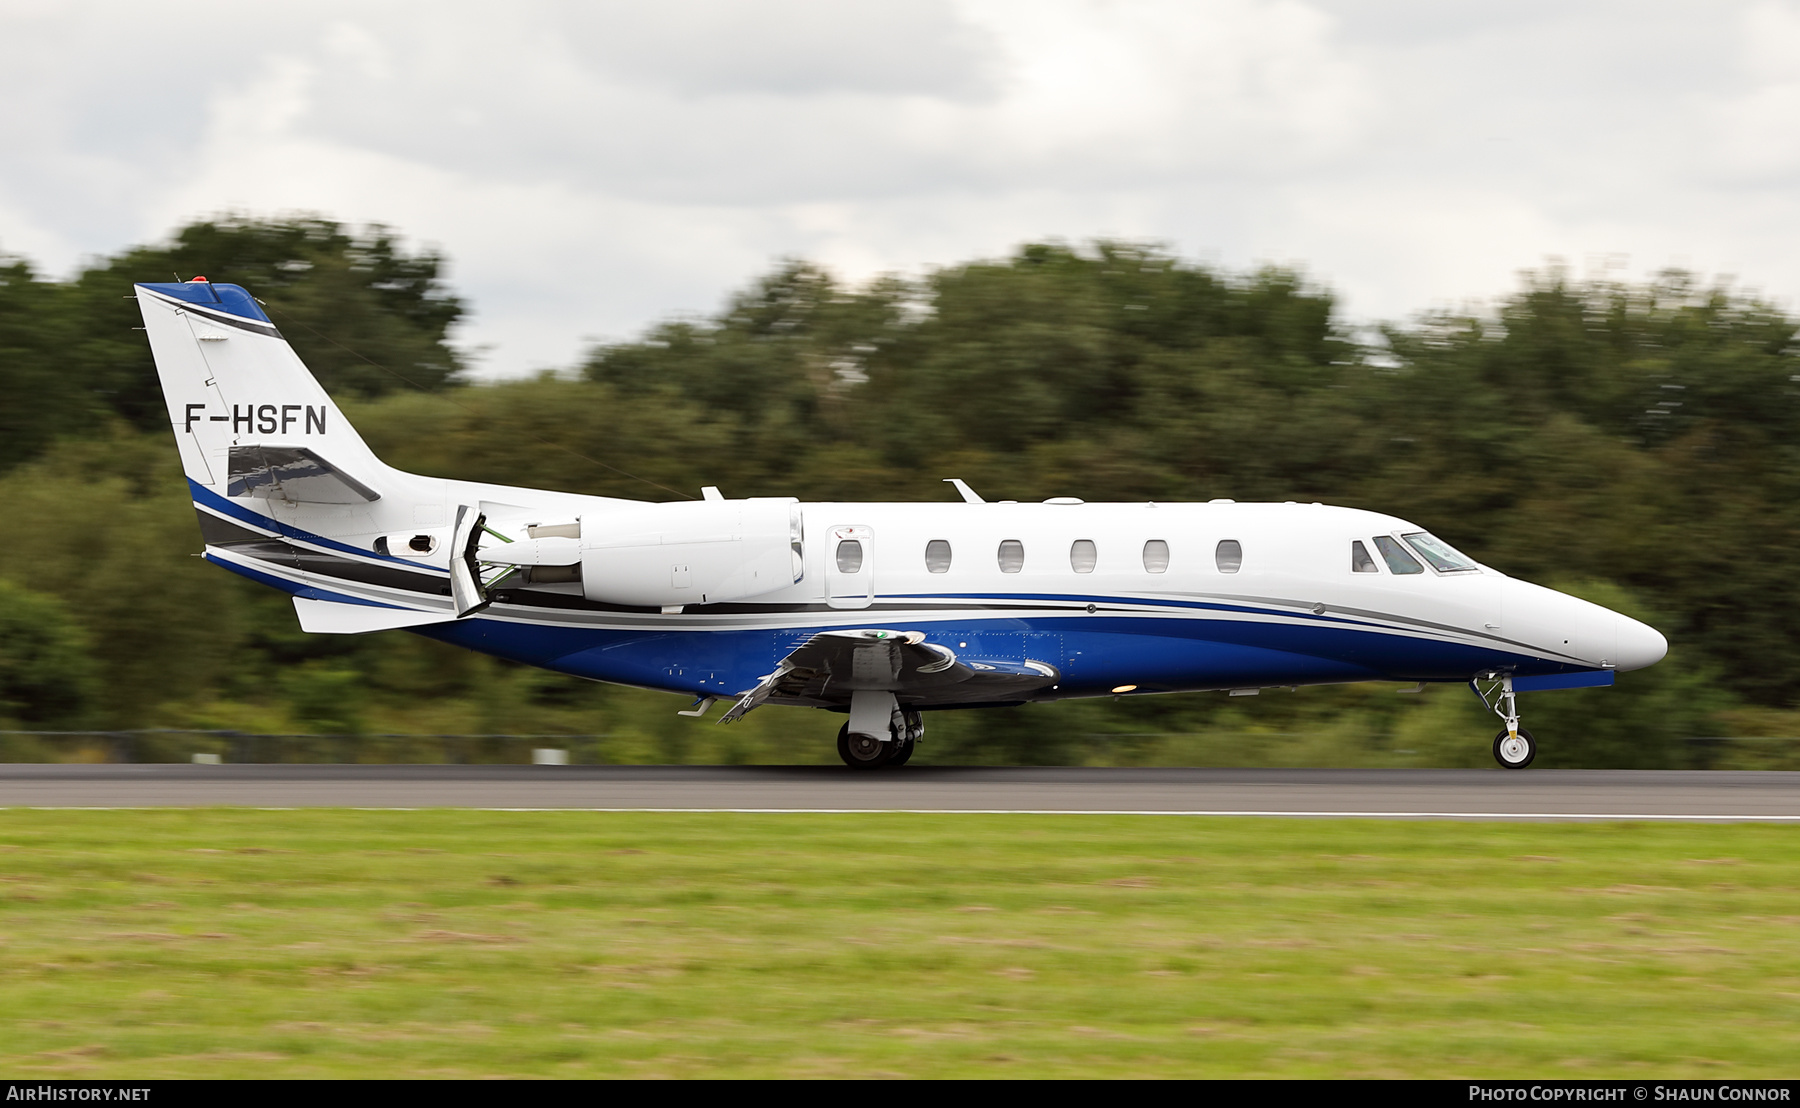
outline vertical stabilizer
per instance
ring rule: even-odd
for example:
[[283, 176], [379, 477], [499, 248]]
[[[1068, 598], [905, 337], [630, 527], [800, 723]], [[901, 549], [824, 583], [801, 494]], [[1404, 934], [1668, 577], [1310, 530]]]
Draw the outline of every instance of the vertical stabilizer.
[[255, 301], [242, 287], [196, 280], [184, 283], [137, 284], [136, 291], [186, 476], [220, 497], [263, 496], [292, 502], [344, 504], [377, 500], [387, 472]]

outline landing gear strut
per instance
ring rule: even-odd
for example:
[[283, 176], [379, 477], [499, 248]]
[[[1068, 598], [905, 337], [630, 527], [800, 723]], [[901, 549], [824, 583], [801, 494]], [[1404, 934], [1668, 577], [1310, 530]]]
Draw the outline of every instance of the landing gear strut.
[[[1502, 719], [1507, 728], [1496, 735], [1493, 746], [1493, 755], [1500, 765], [1509, 769], [1524, 769], [1533, 763], [1537, 752], [1537, 745], [1531, 733], [1519, 727], [1519, 718], [1512, 678], [1506, 675], [1484, 675], [1471, 681], [1471, 687], [1486, 706]], [[1484, 679], [1489, 682], [1486, 688], [1481, 687]]]
[[902, 709], [898, 715], [900, 725], [895, 732], [895, 740], [891, 743], [895, 748], [888, 764], [898, 766], [907, 764], [924, 732], [924, 727], [921, 713], [914, 709]]
[[921, 713], [914, 709], [898, 709], [891, 715], [889, 735], [885, 741], [873, 735], [851, 732], [847, 723], [840, 728], [837, 742], [840, 758], [854, 769], [873, 769], [888, 765], [899, 766], [909, 761], [924, 731]]

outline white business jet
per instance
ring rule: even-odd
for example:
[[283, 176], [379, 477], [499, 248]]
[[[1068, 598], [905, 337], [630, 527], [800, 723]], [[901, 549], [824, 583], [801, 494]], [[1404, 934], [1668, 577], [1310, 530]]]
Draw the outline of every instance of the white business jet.
[[1086, 697], [1375, 681], [1469, 683], [1504, 722], [1492, 749], [1502, 767], [1530, 766], [1537, 743], [1519, 724], [1516, 692], [1610, 685], [1616, 672], [1650, 666], [1666, 654], [1664, 636], [1637, 620], [1482, 566], [1405, 519], [1321, 504], [987, 502], [958, 480], [959, 503], [802, 503], [792, 498], [727, 499], [709, 486], [702, 501], [653, 503], [433, 478], [392, 469], [375, 456], [244, 288], [195, 280], [135, 287], [210, 562], [291, 594], [304, 630], [354, 634], [401, 628], [472, 649], [589, 679], [693, 695], [693, 717], [725, 699], [724, 723], [768, 703], [846, 711], [838, 752], [854, 768], [905, 764], [923, 733], [923, 711]]

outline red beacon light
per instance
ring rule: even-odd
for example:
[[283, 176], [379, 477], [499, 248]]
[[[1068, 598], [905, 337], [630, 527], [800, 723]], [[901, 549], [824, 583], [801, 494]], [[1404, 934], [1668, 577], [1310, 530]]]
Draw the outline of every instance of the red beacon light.
[[194, 276], [188, 283], [210, 283], [207, 277], [203, 276]]

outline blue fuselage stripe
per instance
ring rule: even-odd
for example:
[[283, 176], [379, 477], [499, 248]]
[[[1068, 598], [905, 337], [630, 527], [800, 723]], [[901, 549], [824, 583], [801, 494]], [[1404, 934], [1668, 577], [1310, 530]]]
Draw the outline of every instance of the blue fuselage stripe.
[[404, 566], [410, 570], [447, 576], [444, 571], [409, 560], [381, 554], [374, 551], [341, 543], [286, 524], [237, 504], [217, 494], [189, 478], [188, 482], [194, 503], [243, 523], [321, 548], [366, 559], [380, 561]]
[[[1459, 643], [1359, 630], [1233, 620], [1093, 616], [1080, 618], [1078, 630], [1065, 618], [983, 618], [922, 624], [928, 641], [943, 644], [964, 660], [1041, 661], [1056, 666], [1063, 676], [1051, 697], [1102, 695], [1122, 684], [1133, 684], [1144, 692], [1388, 680], [1462, 681], [1484, 668], [1517, 667], [1519, 672], [1564, 672], [1568, 667], [1517, 654]], [[747, 690], [804, 640], [829, 626], [737, 630], [617, 629], [545, 625], [479, 616], [415, 629], [417, 633], [472, 649], [587, 678], [699, 695], [727, 695]]]
[[260, 571], [230, 560], [209, 553], [204, 556], [207, 561], [249, 579], [305, 599], [322, 600], [364, 606], [407, 610], [398, 605], [383, 604], [377, 601], [311, 585], [299, 585], [290, 580]]

